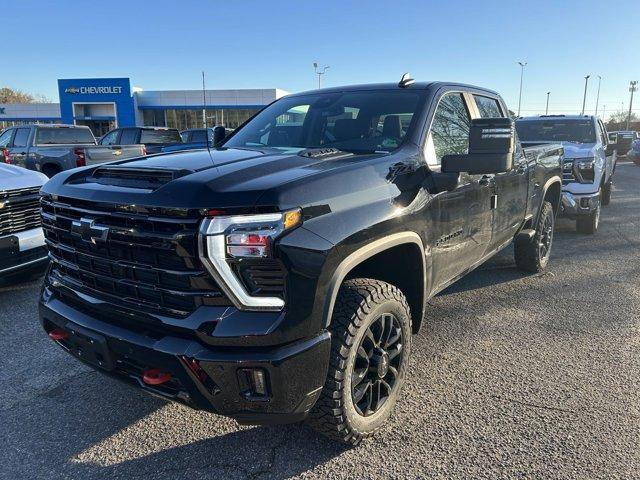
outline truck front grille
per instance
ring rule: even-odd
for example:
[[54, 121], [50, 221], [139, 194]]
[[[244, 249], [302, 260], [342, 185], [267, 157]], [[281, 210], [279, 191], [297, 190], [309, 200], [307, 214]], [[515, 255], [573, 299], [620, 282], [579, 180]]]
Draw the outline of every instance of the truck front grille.
[[34, 187], [14, 190], [0, 191], [0, 236], [13, 234], [39, 227], [41, 223], [40, 215], [39, 194], [40, 187]]
[[120, 211], [116, 206], [75, 200], [42, 198], [42, 224], [52, 263], [51, 277], [72, 289], [127, 308], [180, 317], [188, 315], [201, 305], [226, 306], [232, 305], [199, 261], [197, 247], [199, 218], [143, 215], [139, 213]]

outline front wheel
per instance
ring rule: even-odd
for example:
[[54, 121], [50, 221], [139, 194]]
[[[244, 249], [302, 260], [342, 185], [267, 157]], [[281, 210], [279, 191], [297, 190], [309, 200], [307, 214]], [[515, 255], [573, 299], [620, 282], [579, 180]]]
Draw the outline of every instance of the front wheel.
[[394, 286], [381, 281], [365, 278], [348, 280], [341, 286], [336, 303], [332, 320], [332, 345], [329, 369], [320, 398], [310, 413], [307, 421], [316, 430], [332, 439], [351, 445], [357, 445], [362, 439], [375, 433], [391, 415], [404, 380], [411, 346], [411, 320], [409, 307], [403, 293]]
[[525, 271], [535, 273], [539, 272], [545, 269], [549, 260], [553, 240], [555, 217], [552, 204], [544, 200], [534, 235], [531, 239], [516, 241], [514, 248], [515, 261], [518, 268]]
[[589, 234], [593, 234], [598, 230], [601, 211], [601, 205], [599, 201], [596, 208], [596, 210], [588, 215], [581, 216], [577, 218], [576, 223], [576, 229], [578, 233]]

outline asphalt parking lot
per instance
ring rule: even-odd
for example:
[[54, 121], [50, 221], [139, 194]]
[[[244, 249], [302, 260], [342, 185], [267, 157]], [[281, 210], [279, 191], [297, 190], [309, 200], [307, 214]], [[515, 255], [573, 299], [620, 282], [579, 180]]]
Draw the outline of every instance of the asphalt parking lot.
[[430, 301], [425, 329], [415, 338], [410, 372], [396, 412], [380, 434], [355, 449], [345, 449], [300, 426], [241, 427], [229, 419], [195, 411], [151, 397], [86, 368], [51, 343], [38, 326], [36, 311], [39, 281], [0, 288], [0, 478], [152, 478], [156, 479], [233, 478], [526, 478], [636, 478], [640, 476], [640, 174], [640, 168], [628, 163], [618, 166], [612, 204], [603, 211], [600, 230], [595, 236], [576, 235], [572, 221], [559, 221], [549, 270], [541, 275], [526, 276], [514, 269], [511, 248]]

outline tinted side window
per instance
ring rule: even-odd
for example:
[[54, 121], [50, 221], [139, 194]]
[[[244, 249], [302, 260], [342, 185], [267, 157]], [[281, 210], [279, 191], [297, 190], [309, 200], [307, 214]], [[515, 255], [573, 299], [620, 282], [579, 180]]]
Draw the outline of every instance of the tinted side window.
[[120, 144], [123, 145], [127, 145], [136, 144], [137, 133], [137, 129], [123, 129], [122, 132], [120, 140]]
[[501, 108], [499, 103], [496, 99], [488, 97], [477, 95], [473, 95], [475, 102], [480, 114], [480, 118], [496, 118], [503, 117], [504, 115]]
[[13, 143], [13, 147], [26, 147], [28, 143], [28, 139], [30, 131], [30, 129], [26, 128], [18, 128], [16, 132]]
[[113, 145], [116, 143], [118, 134], [119, 132], [118, 130], [114, 130], [105, 135], [102, 139], [100, 143], [102, 145]]
[[449, 93], [442, 97], [437, 107], [427, 141], [426, 153], [428, 163], [434, 165], [439, 165], [443, 156], [449, 154], [463, 154], [468, 153], [470, 122], [470, 116], [463, 97], [461, 93]]
[[0, 147], [7, 147], [9, 144], [13, 133], [12, 129], [4, 131], [1, 135], [0, 133]]
[[207, 135], [205, 130], [193, 130], [191, 136], [191, 142], [200, 142], [204, 143], [207, 142]]

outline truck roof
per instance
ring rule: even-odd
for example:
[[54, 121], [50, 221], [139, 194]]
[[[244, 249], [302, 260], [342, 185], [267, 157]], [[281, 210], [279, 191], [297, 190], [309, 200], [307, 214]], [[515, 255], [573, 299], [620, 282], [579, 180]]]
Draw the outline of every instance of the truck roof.
[[516, 120], [525, 120], [527, 121], [536, 120], [565, 119], [577, 120], [584, 119], [593, 119], [597, 117], [590, 115], [567, 115], [561, 114], [563, 115], [539, 115], [523, 117], [520, 117]]
[[28, 123], [30, 124], [14, 125], [13, 128], [24, 127], [36, 127], [57, 128], [76, 128], [89, 129], [89, 127], [84, 125], [65, 124], [47, 123]]
[[489, 94], [499, 96], [497, 92], [483, 87], [455, 82], [437, 81], [428, 81], [424, 82], [415, 82], [407, 86], [401, 87], [396, 83], [389, 83], [361, 84], [353, 85], [332, 87], [295, 93], [288, 95], [292, 97], [320, 92], [325, 93], [337, 92], [354, 91], [381, 90], [422, 90], [430, 88], [449, 87], [460, 87], [483, 91]]

